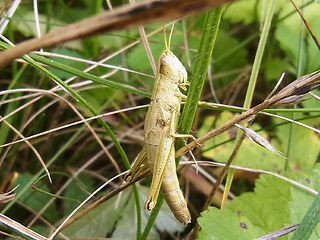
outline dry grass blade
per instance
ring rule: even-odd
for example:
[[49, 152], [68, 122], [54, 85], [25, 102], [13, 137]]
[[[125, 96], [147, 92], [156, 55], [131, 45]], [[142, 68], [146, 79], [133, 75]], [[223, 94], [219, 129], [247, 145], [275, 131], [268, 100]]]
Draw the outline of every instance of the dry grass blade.
[[[9, 23], [9, 19], [11, 18], [18, 7], [21, 1], [22, 0], [17, 0], [13, 1], [13, 2], [11, 6], [7, 12], [6, 16], [0, 19], [0, 35], [1, 35], [8, 24]], [[0, 13], [1, 15], [1, 10]]]
[[6, 193], [0, 194], [0, 202], [1, 204], [9, 202], [13, 200], [16, 194], [15, 193], [11, 193], [19, 186], [16, 186], [15, 188], [10, 191]]
[[316, 100], [320, 101], [320, 97], [315, 94], [311, 92], [310, 91], [310, 95], [316, 99]]
[[320, 44], [316, 36], [311, 29], [310, 25], [308, 23], [303, 15], [302, 11], [300, 10], [294, 2], [295, 1], [291, 0], [290, 1], [295, 8], [297, 12], [300, 16], [303, 22], [312, 38], [319, 50], [320, 50]]
[[[57, 98], [65, 102], [79, 117], [81, 119], [79, 123], [84, 123], [88, 128], [92, 134], [106, 154], [115, 167], [119, 174], [121, 171], [118, 165], [115, 161], [112, 156], [105, 147], [103, 143], [90, 125], [85, 119], [82, 115], [69, 101], [55, 93], [46, 90], [42, 90], [30, 89], [30, 91], [34, 91], [45, 94], [52, 95]], [[9, 127], [13, 129], [20, 137], [21, 139], [13, 141], [7, 145], [5, 146], [9, 146], [15, 143], [21, 142], [22, 141], [26, 141], [26, 142], [35, 153], [38, 158], [45, 169], [49, 178], [49, 179], [51, 183], [51, 178], [49, 172], [46, 167], [41, 157], [33, 147], [28, 141], [30, 139], [36, 136], [39, 136], [47, 134], [63, 128], [69, 127], [73, 124], [69, 124], [37, 134], [27, 137], [26, 138], [16, 131], [13, 127], [9, 125]], [[36, 101], [42, 98], [38, 97], [23, 106], [19, 107], [22, 108], [28, 105], [33, 101]], [[0, 122], [10, 115], [9, 113], [8, 115], [2, 118], [0, 115]], [[1, 159], [0, 157], [0, 166], [4, 158], [3, 156]], [[15, 113], [18, 109], [14, 110], [16, 111], [11, 112], [11, 114]], [[37, 115], [35, 114], [30, 120], [31, 122], [31, 119]], [[4, 147], [5, 145], [0, 146], [0, 147]]]
[[273, 106], [283, 106], [297, 104], [302, 102], [305, 100], [305, 96], [312, 90], [320, 86], [320, 83], [318, 82], [317, 82], [300, 89], [297, 89], [297, 91], [291, 94], [291, 96], [286, 97], [274, 103]]
[[15, 194], [12, 194], [6, 193], [4, 194], [0, 194], [0, 202], [1, 204], [9, 202], [13, 200], [15, 196]]
[[271, 240], [276, 239], [280, 237], [288, 234], [294, 231], [298, 228], [299, 224], [295, 224], [288, 226], [277, 230], [266, 235], [262, 237], [253, 240]]
[[[49, 133], [54, 132], [73, 126], [83, 123], [85, 123], [85, 124], [89, 121], [106, 116], [111, 116], [111, 115], [123, 112], [128, 111], [134, 110], [147, 107], [149, 105], [140, 105], [142, 106], [133, 107], [126, 109], [118, 110], [111, 112], [106, 113], [98, 115], [88, 118], [62, 125], [62, 126], [50, 129], [46, 131], [41, 132], [27, 137], [22, 137], [21, 139], [17, 140], [1, 145], [0, 144], [0, 148], [8, 146], [21, 142], [35, 138], [45, 135]], [[1, 117], [0, 119], [1, 121]]]
[[137, 177], [137, 178], [130, 182], [125, 182], [118, 187], [107, 194], [88, 206], [68, 220], [61, 229], [62, 230], [68, 226], [72, 223], [79, 219], [92, 210], [97, 207], [104, 202], [108, 200], [136, 182], [137, 182], [145, 177], [152, 172], [150, 171], [152, 170], [148, 169], [144, 171]]
[[278, 93], [269, 99], [267, 99], [263, 102], [238, 116], [225, 123], [209, 132], [201, 137], [197, 139], [197, 143], [194, 141], [188, 144], [188, 146], [180, 149], [176, 152], [176, 158], [182, 155], [188, 151], [188, 149], [196, 147], [200, 143], [202, 143], [224, 132], [230, 128], [234, 125], [243, 121], [258, 113], [262, 110], [274, 104], [279, 101], [288, 97], [304, 89], [308, 89], [313, 84], [320, 80], [320, 70], [306, 75], [299, 78], [288, 85], [284, 88]]
[[246, 135], [252, 142], [257, 144], [269, 150], [275, 154], [281, 156], [282, 154], [282, 153], [273, 147], [269, 142], [269, 141], [264, 138], [256, 132], [253, 130], [249, 128], [244, 127], [238, 124], [235, 124], [235, 126], [236, 126], [243, 131]]
[[129, 171], [126, 171], [122, 173], [117, 175], [110, 179], [99, 187], [86, 198], [78, 207], [73, 210], [59, 226], [55, 231], [48, 239], [51, 240], [58, 234], [61, 229], [63, 229], [63, 228], [75, 213], [84, 205], [95, 195], [110, 183], [115, 180], [115, 179], [120, 177], [126, 174]]
[[[30, 148], [34, 153], [38, 159], [40, 163], [43, 167], [47, 175], [50, 182], [51, 184], [52, 182], [52, 180], [49, 171], [46, 166], [46, 165], [41, 156], [34, 146], [27, 140], [25, 140], [25, 142]], [[2, 118], [1, 114], [0, 116], [0, 120], [4, 120], [2, 121], [20, 137], [23, 138], [25, 137], [15, 128], [8, 122]]]
[[65, 27], [55, 30], [39, 38], [36, 38], [25, 41], [15, 47], [0, 53], [0, 69], [15, 59], [20, 57], [32, 51], [62, 43], [68, 41], [96, 34], [102, 32], [106, 32], [116, 30], [125, 29], [148, 23], [157, 22], [169, 19], [178, 19], [203, 10], [219, 6], [224, 3], [234, 1], [232, 0], [201, 0], [195, 1], [173, 0], [156, 0], [152, 1], [142, 2], [134, 5], [128, 4], [114, 9], [69, 25]]
[[[295, 186], [316, 196], [318, 193], [317, 191], [309, 187], [298, 182], [288, 178], [276, 173], [268, 171], [257, 169], [248, 168], [234, 165], [230, 165], [230, 168], [251, 172], [263, 174], [267, 174], [278, 178], [283, 180]], [[209, 166], [224, 167], [228, 164], [215, 162], [205, 161], [198, 161], [198, 165], [203, 166]], [[182, 162], [182, 164], [190, 164], [194, 165], [193, 161], [184, 161], [186, 162]]]
[[0, 222], [1, 222], [6, 225], [16, 230], [24, 235], [25, 235], [33, 239], [38, 240], [47, 240], [47, 238], [25, 227], [19, 223], [13, 220], [2, 214], [0, 214]]

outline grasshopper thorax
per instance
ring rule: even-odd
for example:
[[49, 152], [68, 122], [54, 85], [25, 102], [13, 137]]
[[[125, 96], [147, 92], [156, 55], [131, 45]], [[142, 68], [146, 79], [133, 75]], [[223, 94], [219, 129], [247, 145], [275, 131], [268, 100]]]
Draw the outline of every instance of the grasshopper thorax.
[[188, 83], [187, 78], [187, 72], [185, 68], [177, 57], [169, 50], [164, 50], [159, 59], [159, 73], [163, 76], [165, 76], [171, 80], [172, 80], [172, 82], [176, 84], [183, 89], [186, 90], [186, 86], [190, 84]]

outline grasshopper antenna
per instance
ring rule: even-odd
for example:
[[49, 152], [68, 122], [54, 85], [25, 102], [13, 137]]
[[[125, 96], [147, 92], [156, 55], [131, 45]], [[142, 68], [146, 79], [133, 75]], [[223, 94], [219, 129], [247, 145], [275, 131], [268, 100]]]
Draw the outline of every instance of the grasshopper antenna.
[[170, 49], [171, 45], [170, 47], [171, 41], [172, 36], [175, 23], [175, 20], [172, 24], [171, 30], [170, 33], [168, 43], [169, 41], [168, 45], [169, 51]]
[[164, 39], [166, 50], [169, 51], [170, 51], [171, 45], [170, 47], [171, 41], [172, 36], [175, 23], [175, 20], [172, 24], [172, 26], [170, 32], [168, 41], [167, 43], [166, 30], [164, 23], [163, 25]]
[[163, 28], [164, 39], [165, 47], [167, 51], [170, 50], [170, 45], [168, 48], [168, 45], [166, 35], [166, 29], [164, 24], [162, 24]]

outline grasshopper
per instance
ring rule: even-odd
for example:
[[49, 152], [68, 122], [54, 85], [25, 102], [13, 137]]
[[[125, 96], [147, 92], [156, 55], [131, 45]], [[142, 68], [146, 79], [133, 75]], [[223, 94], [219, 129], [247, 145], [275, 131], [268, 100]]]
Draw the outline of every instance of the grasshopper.
[[160, 187], [168, 205], [175, 216], [181, 223], [186, 224], [191, 222], [191, 217], [185, 200], [179, 185], [176, 171], [174, 142], [176, 137], [191, 137], [188, 135], [182, 135], [176, 134], [176, 130], [179, 118], [181, 101], [187, 97], [180, 92], [179, 88], [186, 90], [186, 86], [190, 84], [187, 80], [187, 71], [179, 60], [170, 50], [170, 44], [173, 26], [169, 38], [169, 45], [167, 44], [165, 36], [165, 44], [166, 48], [159, 57], [157, 68], [157, 73], [153, 89], [151, 100], [146, 117], [144, 127], [144, 138], [145, 144], [129, 172], [125, 177], [125, 181], [133, 181], [148, 165], [152, 173], [152, 180], [149, 194], [145, 204], [145, 209], [150, 210], [155, 207], [160, 190]]

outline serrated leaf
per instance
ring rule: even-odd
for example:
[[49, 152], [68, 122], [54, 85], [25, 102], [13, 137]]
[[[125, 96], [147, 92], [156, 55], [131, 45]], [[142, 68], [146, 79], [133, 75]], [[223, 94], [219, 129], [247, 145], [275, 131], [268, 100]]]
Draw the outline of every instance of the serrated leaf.
[[288, 203], [291, 199], [290, 189], [290, 185], [289, 183], [275, 177], [268, 175], [260, 175], [259, 179], [256, 181], [256, 185], [253, 193], [246, 193], [237, 198], [233, 201], [229, 202], [231, 203], [229, 208], [234, 212], [239, 214], [239, 216], [245, 216], [249, 218], [255, 225], [263, 229], [268, 232], [275, 230], [284, 226], [288, 221]]
[[[282, 228], [288, 226], [301, 222], [311, 204], [316, 196], [290, 183], [270, 175], [260, 175], [253, 193], [246, 193], [227, 203], [224, 210], [220, 211], [215, 208], [209, 208], [209, 211], [205, 211], [198, 220], [200, 225], [204, 229], [199, 234], [199, 239], [213, 239], [217, 240], [232, 239], [255, 239]], [[304, 173], [292, 174], [292, 177], [297, 178], [299, 182], [310, 188], [320, 190], [320, 164], [317, 164], [313, 170], [305, 171]], [[309, 239], [316, 240], [320, 234], [320, 226], [318, 224]], [[282, 240], [291, 239], [292, 233], [278, 238]], [[245, 227], [248, 231], [244, 231], [238, 227]], [[249, 237], [245, 233], [250, 233]]]
[[198, 239], [214, 239], [218, 240], [227, 239], [253, 239], [284, 226], [288, 221], [289, 216], [288, 211], [288, 203], [291, 198], [290, 191], [290, 184], [284, 181], [274, 177], [265, 175], [261, 175], [257, 181], [254, 193], [246, 193], [227, 203], [224, 210], [220, 211], [214, 208], [210, 208], [208, 213], [203, 213], [201, 218], [199, 218], [199, 223], [203, 230], [203, 237]]
[[198, 222], [202, 229], [199, 233], [197, 239], [202, 240], [210, 240], [208, 239], [217, 240], [235, 239], [240, 240], [251, 240], [253, 236], [258, 235], [261, 233], [258, 228], [255, 228], [248, 218], [244, 217], [239, 218], [235, 217], [235, 213], [228, 209], [221, 211], [218, 209], [213, 207], [209, 207], [207, 211], [202, 212], [200, 218], [198, 218]]

